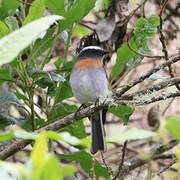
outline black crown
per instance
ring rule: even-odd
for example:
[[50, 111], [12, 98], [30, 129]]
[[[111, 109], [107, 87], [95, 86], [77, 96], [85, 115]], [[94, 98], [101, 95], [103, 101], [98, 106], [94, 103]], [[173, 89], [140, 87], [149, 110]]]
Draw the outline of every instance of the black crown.
[[90, 46], [83, 48], [80, 52], [78, 56], [78, 60], [82, 59], [95, 58], [102, 58], [104, 55], [109, 53], [108, 51], [104, 50], [104, 49], [97, 46]]

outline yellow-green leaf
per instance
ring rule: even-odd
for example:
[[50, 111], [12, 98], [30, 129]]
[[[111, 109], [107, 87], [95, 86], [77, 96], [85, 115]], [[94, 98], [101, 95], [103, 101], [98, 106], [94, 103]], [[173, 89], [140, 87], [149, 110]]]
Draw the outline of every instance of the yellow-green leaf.
[[168, 130], [173, 136], [179, 140], [180, 140], [180, 117], [171, 117], [167, 119], [167, 121], [166, 126]]
[[62, 17], [60, 16], [53, 15], [51, 16], [47, 16], [34, 21], [11, 33], [1, 39], [0, 40], [0, 66], [7, 63], [11, 61], [24, 49], [28, 46], [37, 38], [39, 34], [47, 29], [52, 24], [57, 20], [62, 19]]
[[29, 12], [23, 23], [23, 25], [24, 25], [39, 18], [43, 16], [45, 8], [44, 1], [45, 0], [35, 0], [30, 7]]
[[140, 129], [131, 129], [124, 132], [121, 132], [119, 136], [111, 137], [108, 139], [111, 141], [122, 141], [120, 142], [127, 140], [139, 140], [149, 138], [157, 135], [156, 133], [151, 131]]
[[51, 155], [46, 162], [44, 166], [44, 167], [43, 171], [41, 175], [41, 179], [46, 180], [50, 180], [48, 179], [55, 180], [63, 180], [63, 178], [61, 173], [61, 169], [57, 158], [56, 157]]
[[45, 132], [42, 132], [36, 140], [35, 143], [32, 153], [31, 160], [32, 158], [32, 164], [35, 169], [38, 168], [42, 168], [42, 167], [44, 164], [47, 158], [46, 156], [48, 152], [47, 136]]
[[4, 36], [9, 33], [9, 29], [8, 28], [4, 22], [0, 21], [0, 38]]

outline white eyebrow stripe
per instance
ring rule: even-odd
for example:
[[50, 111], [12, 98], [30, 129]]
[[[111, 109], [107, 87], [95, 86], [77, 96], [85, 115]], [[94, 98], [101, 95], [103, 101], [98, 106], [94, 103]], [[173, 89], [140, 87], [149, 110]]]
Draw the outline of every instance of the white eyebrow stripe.
[[104, 49], [98, 46], [88, 46], [84, 48], [80, 51], [80, 53], [79, 54], [86, 50], [91, 49], [100, 50], [104, 51]]

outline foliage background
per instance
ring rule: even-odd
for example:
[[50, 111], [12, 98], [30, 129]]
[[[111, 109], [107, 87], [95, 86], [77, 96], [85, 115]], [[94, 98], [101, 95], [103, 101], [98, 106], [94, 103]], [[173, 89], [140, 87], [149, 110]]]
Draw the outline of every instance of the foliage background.
[[[180, 57], [179, 50], [179, 29], [180, 5], [178, 1], [158, 0], [149, 1], [131, 0], [127, 1], [117, 0], [33, 0], [0, 0], [0, 119], [1, 123], [0, 146], [0, 179], [26, 179], [41, 180], [50, 179], [54, 180], [67, 179], [177, 179], [180, 174], [180, 150], [178, 146], [180, 122], [179, 102], [180, 66], [178, 61]], [[95, 111], [93, 106], [82, 110], [76, 121], [73, 114], [79, 106], [74, 98], [68, 81], [70, 73], [76, 58], [76, 54], [79, 49], [88, 45], [99, 45], [111, 51], [111, 60], [109, 64], [110, 88], [115, 95], [107, 101], [110, 107], [107, 120], [107, 138], [108, 150], [105, 154], [98, 153], [94, 157], [89, 153], [90, 145], [90, 124], [86, 117]], [[166, 66], [155, 73], [156, 66], [177, 59], [175, 64]], [[130, 90], [126, 89], [128, 84], [139, 78], [140, 83], [132, 85]], [[152, 69], [151, 75], [141, 80], [141, 76], [145, 74]], [[155, 99], [162, 96], [160, 103]], [[152, 90], [145, 89], [152, 86]], [[146, 93], [141, 92], [144, 88]], [[103, 108], [103, 104], [98, 108]]]

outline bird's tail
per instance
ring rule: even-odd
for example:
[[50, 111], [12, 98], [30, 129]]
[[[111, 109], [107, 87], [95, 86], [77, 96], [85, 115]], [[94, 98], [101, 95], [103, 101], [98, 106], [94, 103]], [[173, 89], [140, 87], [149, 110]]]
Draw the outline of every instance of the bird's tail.
[[104, 151], [106, 150], [105, 139], [105, 133], [104, 124], [106, 120], [106, 115], [107, 109], [102, 109], [104, 110], [98, 111], [91, 116], [91, 123], [92, 127], [90, 128], [92, 128], [91, 137], [91, 153], [94, 154], [98, 151]]

